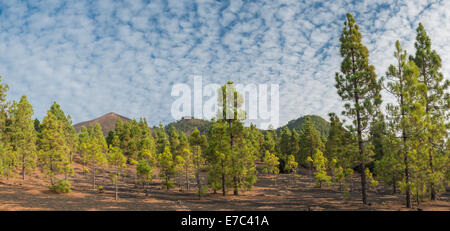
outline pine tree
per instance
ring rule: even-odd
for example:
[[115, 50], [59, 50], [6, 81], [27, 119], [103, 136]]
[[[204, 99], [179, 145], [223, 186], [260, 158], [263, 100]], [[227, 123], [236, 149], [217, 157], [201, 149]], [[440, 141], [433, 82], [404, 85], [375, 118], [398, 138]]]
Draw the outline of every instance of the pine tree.
[[394, 127], [394, 125], [387, 125], [388, 129], [388, 133], [383, 140], [384, 154], [381, 159], [375, 162], [375, 172], [378, 178], [383, 179], [383, 182], [389, 185], [392, 185], [393, 189], [392, 190], [393, 194], [397, 193], [397, 186], [399, 181], [403, 179], [404, 171], [402, 155], [400, 151], [401, 147], [400, 144], [402, 140], [397, 138], [396, 133], [392, 132], [390, 127]]
[[108, 149], [101, 127], [99, 123], [96, 123], [95, 127], [90, 135], [89, 156], [89, 161], [91, 165], [92, 170], [93, 182], [92, 180], [93, 185], [93, 189], [96, 189], [96, 178], [97, 170], [103, 166], [107, 163], [107, 158], [106, 156]]
[[289, 144], [290, 148], [289, 153], [295, 156], [297, 161], [300, 155], [300, 136], [296, 129], [293, 129], [291, 135]]
[[[181, 191], [183, 188], [183, 176], [185, 171], [186, 161], [181, 154], [177, 156], [176, 155], [174, 159], [175, 171], [175, 175], [178, 179], [178, 184]], [[186, 151], [190, 151], [186, 149]]]
[[208, 182], [214, 192], [221, 187], [223, 196], [225, 196], [227, 191], [227, 187], [229, 183], [228, 177], [229, 177], [230, 162], [231, 164], [229, 152], [231, 152], [230, 147], [230, 137], [227, 131], [227, 124], [221, 122], [213, 121], [210, 128], [208, 132], [208, 148], [206, 152], [206, 156], [208, 164]]
[[264, 142], [264, 136], [260, 130], [253, 124], [252, 123], [248, 129], [250, 141], [254, 151], [254, 153], [253, 155], [259, 157], [257, 158], [262, 159], [264, 155], [261, 155], [263, 142]]
[[[113, 167], [114, 168], [112, 176], [112, 180], [114, 184], [115, 192], [115, 200], [118, 200], [118, 183], [119, 177], [123, 168], [126, 168], [126, 158], [123, 154], [121, 149], [120, 148], [116, 146], [110, 145], [109, 147], [108, 154], [108, 158], [107, 158], [109, 165]], [[118, 140], [118, 136], [115, 136], [114, 139]]]
[[193, 158], [194, 158], [193, 154], [189, 148], [185, 148], [181, 154], [182, 155], [178, 155], [183, 158], [183, 162], [182, 171], [184, 174], [184, 184], [187, 190], [189, 190], [189, 182], [191, 175], [190, 170], [193, 166]]
[[276, 182], [277, 176], [279, 172], [279, 160], [277, 156], [267, 151], [263, 158], [263, 165], [261, 170], [263, 174], [275, 174], [275, 184], [276, 186]]
[[89, 151], [91, 150], [89, 150], [91, 143], [90, 137], [87, 128], [84, 126], [82, 126], [78, 137], [78, 152], [80, 156], [82, 163], [83, 168], [83, 172], [86, 176], [87, 171], [88, 173], [88, 168], [86, 167], [89, 161], [90, 156]]
[[170, 147], [166, 146], [163, 153], [162, 153], [158, 156], [159, 162], [160, 171], [160, 175], [164, 180], [165, 181], [163, 185], [165, 186], [167, 191], [168, 191], [172, 184], [170, 180], [172, 177], [176, 175], [176, 168], [172, 155], [170, 151]]
[[[243, 104], [243, 96], [236, 89], [231, 81], [229, 81], [219, 89], [220, 93], [218, 96], [219, 109], [217, 113], [219, 120], [215, 123], [222, 123], [226, 124], [226, 135], [229, 142], [227, 151], [219, 154], [224, 156], [220, 160], [228, 160], [228, 171], [226, 172], [222, 171], [222, 191], [225, 196], [226, 181], [225, 176], [228, 173], [232, 179], [233, 195], [238, 195], [240, 189], [249, 190], [256, 180], [256, 169], [254, 165], [255, 154], [257, 150], [253, 145], [249, 136], [249, 130], [244, 128], [242, 121], [245, 119], [245, 111], [241, 108]], [[223, 163], [222, 169], [227, 169], [223, 161]], [[224, 136], [216, 138], [224, 140]]]
[[200, 134], [199, 130], [196, 127], [193, 132], [191, 134], [189, 138], [189, 142], [193, 153], [192, 152], [193, 158], [193, 164], [195, 171], [195, 176], [197, 184], [199, 198], [201, 198], [201, 190], [202, 188], [200, 176], [201, 165], [204, 161], [204, 157], [205, 158], [203, 154], [208, 145], [206, 136]]
[[264, 136], [264, 138], [261, 149], [261, 155], [263, 158], [266, 152], [267, 150], [268, 152], [276, 155], [277, 151], [277, 137], [276, 133], [274, 129], [270, 129], [268, 130], [267, 130]]
[[428, 124], [426, 128], [429, 140], [425, 143], [430, 147], [427, 151], [428, 161], [427, 179], [430, 190], [430, 196], [431, 200], [435, 200], [441, 188], [443, 188], [445, 169], [448, 164], [442, 161], [446, 158], [439, 149], [443, 146], [448, 135], [448, 130], [445, 125], [448, 118], [450, 105], [448, 89], [450, 85], [450, 81], [444, 79], [443, 75], [439, 70], [441, 67], [441, 59], [437, 52], [431, 49], [431, 40], [427, 34], [422, 24], [419, 22], [415, 44], [416, 52], [414, 57], [410, 56], [410, 60], [413, 60], [419, 69], [420, 73], [419, 78], [419, 82], [423, 83], [426, 87], [426, 91], [424, 92], [425, 102], [426, 119]]
[[353, 123], [350, 130], [356, 134], [358, 143], [362, 193], [362, 200], [363, 204], [367, 204], [367, 187], [365, 171], [366, 165], [370, 160], [370, 151], [366, 148], [367, 138], [367, 129], [377, 113], [378, 108], [381, 103], [381, 96], [380, 94], [381, 86], [376, 76], [374, 67], [370, 65], [368, 60], [369, 54], [368, 50], [361, 42], [361, 35], [359, 32], [359, 26], [355, 24], [355, 20], [352, 15], [348, 13], [346, 19], [341, 37], [340, 38], [341, 46], [340, 51], [341, 55], [344, 59], [341, 65], [341, 72], [336, 74], [336, 86], [339, 95], [345, 103], [345, 110], [343, 114], [350, 118]]
[[[325, 148], [322, 138], [319, 131], [315, 128], [314, 124], [310, 119], [308, 116], [304, 128], [302, 129], [300, 133], [299, 144], [300, 147], [298, 159], [300, 163], [306, 166], [308, 162], [307, 161], [308, 157], [312, 158], [312, 157], [316, 152], [317, 149], [323, 151]], [[310, 169], [312, 169], [313, 165], [309, 165]]]
[[167, 135], [163, 126], [161, 122], [159, 126], [160, 127], [156, 131], [157, 136], [156, 147], [157, 154], [160, 154], [164, 152], [165, 151], [165, 147], [170, 147], [170, 143], [167, 137]]
[[66, 166], [69, 162], [68, 155], [69, 150], [66, 144], [66, 140], [64, 136], [64, 130], [62, 122], [58, 120], [56, 116], [50, 111], [48, 111], [46, 117], [45, 116], [41, 127], [42, 131], [39, 136], [39, 160], [43, 168], [43, 172], [49, 177], [51, 185], [52, 187], [56, 182], [55, 178], [60, 174], [65, 172]]
[[139, 149], [140, 143], [142, 136], [142, 132], [140, 127], [137, 121], [136, 120], [132, 120], [125, 123], [123, 136], [122, 145], [121, 145], [129, 163], [133, 165], [137, 164], [137, 160], [139, 159]]
[[105, 138], [107, 143], [108, 147], [111, 145], [113, 140], [116, 135], [114, 132], [115, 131], [109, 131], [107, 137]]
[[291, 175], [291, 181], [293, 181], [297, 172], [298, 166], [298, 162], [295, 161], [295, 159], [294, 155], [288, 155], [287, 158], [284, 170], [286, 173], [290, 173]]
[[316, 185], [317, 185], [321, 188], [323, 183], [330, 184], [331, 182], [331, 178], [327, 173], [327, 167], [328, 161], [327, 159], [319, 149], [316, 149], [316, 153], [313, 154], [312, 158], [310, 157], [307, 158], [307, 161], [310, 162], [315, 170], [314, 177], [315, 175]]
[[238, 123], [236, 122], [233, 126], [233, 133], [234, 145], [230, 147], [232, 148], [231, 157], [231, 173], [233, 180], [234, 195], [238, 195], [238, 191], [241, 190], [247, 191], [251, 189], [256, 181], [256, 176], [257, 172], [255, 163], [257, 156], [254, 148], [249, 137], [249, 130], [244, 128], [243, 123]]
[[354, 137], [348, 130], [344, 128], [343, 123], [335, 113], [329, 113], [330, 121], [330, 126], [329, 135], [325, 147], [327, 159], [336, 159], [338, 165], [342, 167], [344, 170], [350, 168], [354, 167], [356, 153], [358, 148], [355, 144]]
[[71, 168], [70, 164], [72, 163], [73, 153], [76, 149], [77, 141], [76, 132], [72, 124], [71, 116], [69, 115], [66, 116], [64, 112], [59, 105], [55, 102], [51, 105], [50, 110], [50, 112], [56, 116], [56, 117], [62, 124], [64, 132], [65, 143], [66, 143], [68, 149], [69, 167], [70, 171], [72, 171]]
[[399, 40], [396, 43], [396, 50], [394, 54], [397, 62], [396, 66], [390, 65], [386, 76], [388, 80], [386, 89], [396, 98], [396, 104], [388, 104], [387, 109], [393, 135], [395, 136], [399, 135], [400, 139], [394, 143], [399, 146], [395, 151], [399, 152], [400, 158], [390, 155], [384, 160], [384, 164], [390, 165], [395, 168], [397, 164], [391, 162], [396, 160], [401, 159], [404, 170], [404, 180], [402, 182], [406, 196], [406, 207], [411, 208], [411, 162], [415, 157], [416, 152], [412, 146], [414, 143], [418, 142], [420, 137], [418, 136], [419, 128], [425, 126], [423, 117], [420, 111], [423, 105], [423, 97], [417, 94], [421, 87], [418, 82], [418, 78], [419, 72], [417, 66], [411, 61], [406, 60], [407, 55], [406, 51], [402, 50]]
[[40, 123], [39, 119], [36, 118], [34, 121], [34, 126], [36, 133], [40, 133], [41, 131], [40, 127]]
[[152, 180], [152, 170], [153, 170], [152, 166], [149, 162], [149, 161], [143, 158], [139, 161], [139, 162], [136, 168], [138, 178], [142, 184], [145, 192], [145, 196], [149, 195], [148, 194], [148, 190], [147, 188], [149, 184]]
[[[124, 132], [124, 128], [123, 121], [121, 119], [117, 119], [115, 123], [114, 135], [117, 135], [118, 136], [120, 141], [122, 141], [124, 137], [123, 138]], [[123, 148], [122, 145], [121, 148]]]
[[22, 96], [19, 103], [13, 103], [12, 114], [11, 135], [11, 143], [18, 156], [19, 161], [19, 165], [21, 168], [22, 179], [25, 180], [26, 172], [35, 168], [36, 164], [37, 157], [36, 152], [36, 135], [34, 127], [34, 121], [32, 120], [33, 110], [31, 105], [28, 101], [26, 96]]
[[286, 125], [281, 131], [279, 140], [278, 147], [280, 151], [278, 156], [280, 163], [280, 169], [283, 173], [285, 170], [285, 168], [288, 156], [292, 154], [290, 144], [291, 146], [291, 138], [292, 134], [290, 130]]
[[0, 78], [0, 175], [6, 175], [8, 179], [11, 171], [15, 166], [17, 162], [15, 153], [12, 148], [9, 141], [10, 138], [7, 132], [8, 128], [7, 124], [8, 120], [8, 114], [10, 103], [6, 99], [6, 94], [9, 88], [8, 84], [1, 83], [1, 75]]
[[369, 133], [370, 133], [370, 139], [374, 147], [374, 154], [375, 152], [374, 159], [376, 160], [380, 160], [386, 153], [386, 138], [387, 128], [385, 120], [385, 117], [380, 110], [376, 120], [372, 122]]
[[171, 152], [174, 157], [180, 155], [183, 150], [178, 150], [180, 144], [179, 135], [178, 131], [177, 130], [174, 126], [170, 126], [168, 136], [170, 147]]

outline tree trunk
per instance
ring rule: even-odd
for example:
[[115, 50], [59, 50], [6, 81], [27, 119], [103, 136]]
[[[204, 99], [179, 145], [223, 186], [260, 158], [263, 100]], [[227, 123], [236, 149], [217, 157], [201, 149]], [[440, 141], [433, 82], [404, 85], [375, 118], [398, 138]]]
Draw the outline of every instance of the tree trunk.
[[[358, 86], [356, 82], [353, 82], [354, 86], [354, 97], [356, 112], [358, 141], [358, 145], [361, 164], [361, 176], [362, 196], [362, 200], [363, 204], [367, 204], [366, 179], [365, 172], [364, 154], [363, 145], [362, 135], [361, 120], [359, 105], [359, 95], [356, 89], [358, 89]], [[355, 68], [357, 64], [355, 60], [354, 53], [354, 48], [351, 48], [352, 52], [352, 72], [354, 76], [356, 74], [356, 70]]]
[[[431, 195], [431, 200], [436, 200], [436, 194], [434, 184], [432, 181], [430, 185]], [[425, 67], [423, 64], [421, 70], [424, 78], [424, 82], [427, 88], [429, 88], [428, 81], [426, 73]], [[431, 150], [429, 150], [429, 163], [430, 169], [432, 173], [434, 172], [433, 165], [433, 159]], [[426, 113], [427, 115], [431, 113], [429, 111], [430, 109], [428, 95], [426, 95]], [[430, 136], [428, 139], [430, 144], [432, 143]], [[422, 62], [424, 65], [424, 59], [422, 56]]]
[[26, 166], [25, 159], [25, 154], [23, 154], [22, 157], [22, 179], [25, 180], [25, 174], [26, 168], [25, 164]]
[[188, 168], [186, 167], [185, 175], [186, 189], [189, 190], [189, 186], [188, 173]]
[[115, 200], [118, 200], [118, 189], [117, 182], [119, 179], [118, 180], [119, 175], [118, 177], [118, 172], [116, 169], [116, 173], [115, 186]]
[[237, 179], [237, 177], [233, 177], [234, 185], [234, 195], [239, 195]]
[[[238, 181], [237, 176], [233, 176], [234, 195], [239, 195], [238, 185]], [[233, 141], [232, 124], [232, 120], [229, 120], [230, 137], [230, 148], [233, 153]], [[235, 107], [237, 108], [236, 104]], [[234, 167], [234, 164], [233, 165]]]
[[199, 157], [197, 153], [197, 166], [196, 177], [197, 185], [198, 189], [199, 199], [201, 199], [201, 189], [200, 174], [199, 161]]
[[52, 174], [50, 178], [51, 182], [51, 185], [54, 185], [53, 172], [53, 160], [54, 159], [50, 158], [50, 168], [51, 174]]
[[96, 187], [96, 175], [95, 162], [93, 162], [93, 188], [95, 191]]
[[169, 187], [168, 181], [169, 182], [168, 176], [166, 176], [166, 191], [168, 191]]
[[[409, 169], [408, 150], [407, 151], [406, 148], [407, 138], [406, 129], [404, 125], [402, 125], [403, 149], [405, 169], [405, 174], [406, 192], [406, 198], [405, 196], [406, 202], [406, 206], [407, 208], [411, 208], [411, 195], [409, 183]], [[403, 107], [404, 104], [403, 99], [403, 93], [400, 97], [401, 110], [402, 120], [404, 120], [405, 114]], [[401, 80], [401, 89], [403, 88], [403, 84]]]
[[225, 176], [224, 169], [224, 165], [223, 160], [221, 164], [222, 164], [222, 191], [224, 197], [226, 195], [226, 191]]
[[395, 174], [394, 172], [392, 181], [393, 183], [393, 194], [396, 194], [396, 179]]
[[[363, 144], [362, 137], [361, 124], [360, 113], [358, 109], [357, 112], [357, 124], [358, 140], [358, 144], [361, 162], [361, 176], [362, 196], [362, 200], [363, 204], [367, 204], [367, 200], [366, 181], [365, 169], [364, 156]], [[358, 98], [357, 94], [356, 97], [356, 101], [357, 105], [359, 105]]]
[[275, 174], [274, 179], [275, 186], [277, 186], [277, 174]]
[[[430, 187], [431, 194], [431, 198], [429, 198], [433, 201], [437, 200], [436, 199], [436, 193], [435, 189], [434, 184], [435, 183], [431, 182]], [[433, 174], [434, 173], [433, 164], [433, 157], [431, 151], [430, 151], [429, 155], [430, 161], [429, 161], [431, 173]]]
[[86, 161], [83, 157], [83, 174], [86, 178], [87, 175], [85, 169], [86, 171], [85, 167], [86, 169]]

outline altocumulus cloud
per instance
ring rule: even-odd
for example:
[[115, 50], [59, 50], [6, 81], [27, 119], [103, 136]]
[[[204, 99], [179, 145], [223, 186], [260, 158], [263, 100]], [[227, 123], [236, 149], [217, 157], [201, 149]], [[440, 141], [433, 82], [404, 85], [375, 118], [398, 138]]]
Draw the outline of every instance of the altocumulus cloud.
[[393, 62], [394, 41], [399, 39], [407, 50], [412, 54], [417, 24], [421, 21], [432, 38], [432, 47], [438, 51], [443, 61], [443, 72], [447, 79], [450, 74], [450, 1], [391, 1], [387, 0], [341, 1], [207, 1], [141, 1], [137, 0], [123, 1], [102, 0], [98, 1], [29, 1], [1, 0], [0, 5], [0, 73], [10, 86], [9, 99], [17, 99], [23, 94], [27, 95], [34, 107], [36, 116], [42, 118], [53, 101], [57, 101], [76, 123], [112, 111], [131, 117], [147, 117], [151, 124], [171, 121], [170, 109], [174, 98], [169, 96], [174, 83], [192, 83], [189, 75], [203, 73], [205, 83], [223, 83], [229, 79], [239, 83], [280, 83], [280, 119], [281, 125], [301, 115], [316, 114], [326, 117], [329, 112], [341, 112], [342, 106], [334, 88], [334, 73], [340, 69], [339, 39], [346, 11], [353, 13], [361, 27], [363, 41], [370, 50], [371, 60], [380, 76], [384, 74], [389, 64]]

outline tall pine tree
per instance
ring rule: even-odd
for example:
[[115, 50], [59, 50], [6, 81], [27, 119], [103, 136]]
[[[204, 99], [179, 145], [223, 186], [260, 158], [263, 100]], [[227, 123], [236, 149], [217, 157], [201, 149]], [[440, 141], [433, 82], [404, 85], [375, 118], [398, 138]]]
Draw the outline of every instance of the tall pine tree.
[[427, 145], [429, 146], [428, 153], [428, 171], [427, 176], [429, 184], [431, 201], [436, 199], [439, 189], [443, 187], [444, 177], [446, 165], [444, 161], [445, 156], [440, 149], [444, 144], [445, 140], [448, 136], [448, 131], [445, 125], [447, 117], [449, 114], [449, 95], [448, 90], [450, 85], [450, 81], [444, 79], [443, 75], [439, 70], [441, 67], [441, 59], [437, 52], [431, 49], [431, 40], [425, 30], [423, 25], [419, 22], [416, 39], [415, 46], [416, 51], [415, 55], [409, 58], [414, 61], [420, 71], [419, 81], [427, 87], [424, 93], [425, 99], [425, 108], [427, 116], [427, 128], [428, 140]]
[[11, 143], [15, 150], [18, 155], [19, 163], [21, 170], [22, 179], [25, 180], [26, 172], [35, 168], [36, 164], [37, 157], [36, 152], [36, 133], [34, 127], [34, 121], [32, 120], [33, 110], [31, 105], [28, 101], [26, 96], [22, 96], [19, 102], [13, 104], [12, 112], [11, 135]]
[[374, 66], [369, 64], [369, 50], [361, 43], [361, 35], [359, 31], [359, 27], [355, 22], [354, 18], [349, 12], [346, 16], [346, 20], [340, 40], [341, 44], [340, 52], [343, 59], [340, 72], [335, 74], [336, 86], [339, 95], [345, 103], [345, 109], [342, 113], [350, 118], [353, 123], [350, 130], [356, 134], [358, 143], [361, 180], [362, 192], [362, 200], [363, 204], [367, 204], [367, 186], [365, 170], [366, 166], [370, 159], [371, 150], [368, 150], [367, 139], [367, 129], [373, 120], [378, 108], [381, 103], [381, 96], [380, 94], [381, 86], [376, 76]]

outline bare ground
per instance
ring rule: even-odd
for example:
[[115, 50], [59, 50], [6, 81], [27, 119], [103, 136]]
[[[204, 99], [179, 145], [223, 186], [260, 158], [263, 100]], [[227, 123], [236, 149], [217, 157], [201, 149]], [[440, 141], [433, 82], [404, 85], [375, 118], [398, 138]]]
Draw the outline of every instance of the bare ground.
[[[225, 197], [219, 192], [215, 194], [209, 192], [199, 201], [194, 184], [191, 189], [181, 191], [179, 187], [168, 190], [161, 189], [160, 182], [157, 178], [151, 185], [149, 194], [146, 198], [143, 188], [134, 186], [133, 177], [121, 177], [118, 202], [114, 200], [114, 189], [107, 172], [101, 173], [98, 177], [97, 183], [104, 186], [104, 193], [99, 193], [92, 188], [92, 175], [84, 176], [80, 165], [75, 164], [75, 175], [70, 178], [73, 191], [69, 194], [55, 194], [48, 189], [49, 183], [42, 180], [44, 176], [37, 171], [24, 181], [20, 179], [0, 179], [0, 210], [72, 210], [94, 211], [101, 210], [150, 210], [154, 211], [169, 210], [243, 210], [247, 211], [262, 210], [295, 210], [300, 211], [311, 210], [315, 211], [324, 210], [417, 210], [417, 206], [414, 202], [414, 209], [407, 209], [403, 204], [404, 196], [397, 194], [393, 195], [390, 190], [382, 185], [375, 190], [369, 190], [369, 206], [362, 206], [359, 187], [358, 176], [354, 176], [352, 189], [346, 198], [344, 193], [339, 191], [338, 186], [330, 186], [319, 188], [315, 186], [313, 178], [308, 171], [302, 172], [300, 178], [294, 183], [289, 183], [289, 175], [280, 175], [275, 186], [273, 176], [259, 175], [256, 183], [251, 191], [243, 192], [238, 196], [231, 195], [232, 191]], [[420, 204], [421, 209], [427, 211], [435, 210], [450, 211], [450, 193], [447, 191], [441, 195], [438, 201], [428, 201]], [[128, 169], [129, 176], [133, 176], [133, 170]]]

